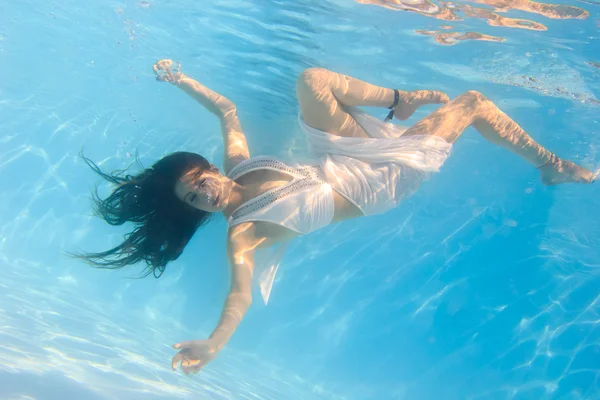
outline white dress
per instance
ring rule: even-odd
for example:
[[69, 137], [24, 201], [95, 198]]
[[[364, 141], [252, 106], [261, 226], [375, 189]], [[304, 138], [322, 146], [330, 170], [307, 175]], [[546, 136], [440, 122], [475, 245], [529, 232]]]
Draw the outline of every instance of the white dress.
[[[328, 225], [332, 220], [334, 211], [332, 190], [340, 194], [362, 211], [364, 215], [380, 214], [398, 206], [403, 199], [413, 194], [430, 174], [439, 170], [449, 155], [452, 145], [442, 138], [429, 135], [418, 135], [402, 136], [407, 129], [377, 119], [356, 108], [348, 108], [349, 112], [370, 137], [366, 138], [352, 138], [336, 136], [308, 126], [300, 114], [299, 122], [306, 135], [309, 151], [316, 160], [315, 165], [306, 166], [298, 165], [291, 166], [269, 157], [257, 157], [244, 162], [230, 172], [232, 180], [255, 169], [271, 169], [286, 173], [294, 177], [290, 183], [251, 200], [235, 211], [228, 222], [230, 226], [247, 221], [264, 221], [284, 226], [301, 234], [305, 234]], [[268, 302], [274, 279], [289, 243], [285, 243], [256, 255], [254, 275], [257, 279], [264, 302]]]
[[355, 205], [366, 215], [380, 214], [398, 206], [403, 199], [413, 194], [430, 174], [438, 171], [448, 157], [452, 145], [442, 138], [429, 135], [418, 135], [402, 136], [407, 129], [377, 119], [356, 108], [348, 108], [349, 112], [370, 137], [366, 138], [340, 137], [309, 127], [300, 114], [299, 122], [306, 135], [310, 152], [321, 160], [321, 165], [327, 181], [333, 189]]

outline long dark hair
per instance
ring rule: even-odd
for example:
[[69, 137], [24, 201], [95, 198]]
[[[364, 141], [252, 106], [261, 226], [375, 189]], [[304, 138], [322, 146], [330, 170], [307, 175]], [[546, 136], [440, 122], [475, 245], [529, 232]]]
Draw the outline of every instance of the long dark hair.
[[131, 221], [135, 227], [132, 232], [126, 234], [122, 243], [108, 250], [96, 253], [79, 253], [74, 255], [95, 267], [113, 269], [121, 268], [144, 260], [146, 267], [141, 276], [146, 276], [152, 273], [157, 279], [163, 273], [167, 264], [178, 258], [198, 228], [210, 220], [212, 213], [196, 209], [179, 199], [175, 194], [174, 187], [180, 177], [195, 168], [200, 172], [215, 169], [205, 158], [195, 153], [183, 152], [176, 152], [162, 158], [151, 167], [136, 175], [127, 175], [125, 170], [106, 174], [92, 161], [81, 154], [86, 163], [99, 175], [116, 186], [112, 193], [105, 199], [100, 198], [96, 189], [93, 193], [96, 214], [102, 218], [110, 225], [120, 225]]

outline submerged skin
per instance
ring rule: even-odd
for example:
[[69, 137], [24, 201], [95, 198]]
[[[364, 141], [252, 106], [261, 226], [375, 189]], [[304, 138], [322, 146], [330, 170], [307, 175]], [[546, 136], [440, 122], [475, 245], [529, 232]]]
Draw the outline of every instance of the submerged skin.
[[[540, 171], [542, 183], [549, 185], [564, 183], [591, 183], [596, 178], [592, 172], [566, 160], [561, 159], [537, 143], [517, 124], [480, 93], [469, 91], [451, 101], [447, 95], [439, 91], [423, 90], [408, 92], [399, 90], [399, 104], [394, 108], [396, 118], [402, 120], [409, 118], [420, 106], [440, 103], [441, 107], [409, 128], [403, 135], [436, 135], [451, 143], [458, 139], [467, 127], [472, 126], [486, 139], [513, 152]], [[284, 185], [292, 178], [284, 173], [267, 170], [253, 171], [234, 181], [226, 176], [233, 167], [250, 156], [235, 105], [229, 100], [182, 73], [171, 69], [174, 64], [169, 60], [161, 60], [153, 66], [158, 80], [171, 83], [186, 92], [220, 119], [224, 143], [224, 175], [215, 168], [208, 171], [189, 170], [176, 184], [174, 190], [178, 198], [198, 209], [210, 212], [221, 212], [226, 219], [242, 204], [266, 191]], [[196, 340], [177, 343], [173, 347], [179, 351], [172, 359], [172, 369], [180, 367], [185, 374], [195, 373], [217, 356], [235, 331], [252, 302], [251, 281], [254, 265], [254, 253], [256, 249], [269, 246], [298, 235], [289, 229], [268, 222], [246, 222], [229, 228], [227, 234], [227, 254], [231, 269], [231, 287], [226, 299], [221, 317], [215, 329], [207, 340]], [[345, 110], [344, 106], [370, 106], [389, 107], [394, 101], [394, 90], [373, 85], [351, 77], [323, 69], [312, 68], [304, 71], [298, 78], [296, 90], [301, 111], [305, 122], [312, 127], [334, 135], [346, 137], [368, 137], [367, 133]], [[334, 223], [363, 215], [359, 209], [334, 191]]]

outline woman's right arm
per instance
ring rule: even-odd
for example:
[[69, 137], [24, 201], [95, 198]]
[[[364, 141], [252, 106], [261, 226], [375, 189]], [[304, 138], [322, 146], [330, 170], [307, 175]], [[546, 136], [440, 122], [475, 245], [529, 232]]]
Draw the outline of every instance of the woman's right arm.
[[226, 175], [236, 165], [240, 162], [250, 157], [246, 139], [239, 120], [236, 107], [232, 101], [204, 86], [192, 78], [185, 75], [178, 71], [172, 71], [173, 62], [170, 60], [161, 60], [154, 65], [154, 70], [157, 75], [158, 80], [169, 82], [177, 86], [201, 104], [208, 110], [220, 119], [224, 144], [224, 169]]

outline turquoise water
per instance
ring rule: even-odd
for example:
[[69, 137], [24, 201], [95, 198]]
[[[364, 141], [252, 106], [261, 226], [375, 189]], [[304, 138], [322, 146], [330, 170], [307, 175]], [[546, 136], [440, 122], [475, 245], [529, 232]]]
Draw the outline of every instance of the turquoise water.
[[[117, 242], [126, 229], [110, 228], [90, 214], [89, 191], [98, 180], [77, 155], [81, 149], [105, 169], [126, 168], [137, 154], [146, 167], [165, 153], [183, 149], [201, 153], [220, 166], [222, 149], [218, 120], [173, 87], [155, 81], [151, 65], [161, 57], [179, 60], [185, 72], [236, 102], [253, 155], [269, 154], [289, 159], [304, 153], [304, 141], [296, 120], [295, 77], [306, 67], [322, 66], [392, 88], [445, 90], [452, 98], [471, 88], [483, 92], [543, 144], [559, 154], [592, 168], [599, 164], [600, 10], [597, 1], [561, 1], [588, 11], [586, 19], [555, 19], [517, 9], [497, 14], [542, 23], [548, 30], [530, 30], [493, 26], [480, 17], [453, 21], [346, 0], [252, 1], [23, 1], [0, 4], [0, 400], [91, 399], [440, 399], [600, 399], [600, 185], [542, 187], [536, 171], [506, 151], [494, 147], [470, 130], [458, 141], [448, 162], [415, 196], [390, 213], [334, 225], [295, 242], [283, 263], [267, 307], [257, 299], [227, 348], [197, 376], [190, 377], [170, 371], [171, 343], [206, 337], [215, 326], [229, 283], [224, 241], [225, 221], [220, 218], [198, 232], [180, 259], [169, 266], [161, 279], [134, 280], [137, 269], [117, 272], [97, 270], [65, 257], [65, 251], [103, 249]], [[416, 31], [432, 31], [479, 32], [505, 41], [460, 41], [446, 46]], [[488, 10], [484, 4], [453, 3]], [[410, 123], [434, 109], [421, 110]]]

